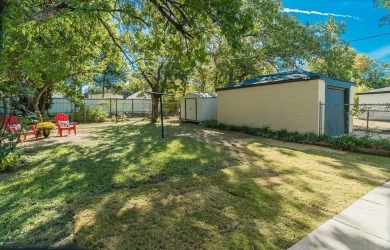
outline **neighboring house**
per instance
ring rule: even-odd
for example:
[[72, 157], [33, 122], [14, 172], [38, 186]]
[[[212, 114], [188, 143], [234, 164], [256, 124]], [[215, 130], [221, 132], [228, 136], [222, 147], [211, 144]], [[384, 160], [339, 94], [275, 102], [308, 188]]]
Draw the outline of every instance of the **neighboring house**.
[[[123, 99], [123, 95], [118, 94], [114, 94], [108, 91], [105, 91], [104, 94], [104, 99]], [[98, 93], [100, 94], [91, 94], [89, 98], [92, 99], [102, 99], [102, 93]]]
[[376, 89], [358, 93], [359, 97], [359, 104], [390, 104], [390, 87], [386, 87], [384, 88]]
[[217, 93], [207, 92], [192, 92], [194, 93], [189, 93], [184, 96], [181, 100], [181, 118], [182, 120], [199, 122], [207, 120], [217, 120]]
[[132, 108], [133, 111], [136, 112], [144, 113], [151, 112], [152, 108], [151, 95], [146, 93], [142, 91], [139, 91], [126, 98], [126, 102], [127, 101], [131, 102]]
[[366, 119], [368, 118], [372, 120], [390, 120], [390, 87], [386, 87], [384, 88], [376, 89], [358, 93], [359, 99], [359, 118]]
[[52, 94], [52, 98], [64, 98], [64, 95], [61, 93], [57, 92], [53, 92]]
[[354, 83], [328, 77], [315, 73], [304, 71], [293, 71], [291, 72], [260, 76], [246, 80], [237, 84], [231, 84], [226, 87], [217, 89], [218, 93], [217, 110], [217, 120], [221, 123], [231, 125], [246, 125], [254, 127], [261, 127], [268, 126], [273, 130], [278, 130], [285, 129], [292, 132], [296, 131], [301, 133], [310, 132], [317, 134], [321, 134], [326, 133], [332, 135], [339, 135], [352, 131], [351, 118], [346, 115], [346, 104], [353, 103], [353, 93]]
[[141, 99], [148, 100], [150, 99], [151, 101], [151, 98], [152, 100], [151, 95], [141, 91], [139, 91], [126, 98], [127, 99]]

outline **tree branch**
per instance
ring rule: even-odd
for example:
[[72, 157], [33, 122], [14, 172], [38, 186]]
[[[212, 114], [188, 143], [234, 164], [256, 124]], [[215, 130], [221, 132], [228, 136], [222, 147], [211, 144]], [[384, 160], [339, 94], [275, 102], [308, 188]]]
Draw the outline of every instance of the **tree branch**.
[[[107, 23], [99, 17], [98, 19], [99, 21], [104, 27], [108, 33], [115, 46], [122, 52], [128, 62], [134, 67], [135, 67], [135, 62], [129, 57], [124, 49], [117, 41], [117, 39], [115, 35]], [[155, 87], [154, 86], [153, 84], [147, 76], [142, 70], [138, 68], [142, 75], [145, 79], [151, 88]]]
[[171, 12], [173, 11], [169, 11], [170, 13], [167, 12], [165, 8], [164, 10], [164, 6], [157, 2], [157, 0], [149, 0], [157, 9], [163, 17], [167, 19], [183, 36], [187, 38], [191, 38], [192, 37], [190, 33], [185, 29], [184, 24], [182, 24], [175, 20], [176, 18], [176, 16]]

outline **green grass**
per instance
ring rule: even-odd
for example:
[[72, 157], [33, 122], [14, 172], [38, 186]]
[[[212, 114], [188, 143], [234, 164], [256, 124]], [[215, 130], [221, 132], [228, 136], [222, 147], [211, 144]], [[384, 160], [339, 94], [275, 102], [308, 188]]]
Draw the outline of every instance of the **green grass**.
[[[207, 248], [211, 249], [234, 248], [278, 249], [287, 248], [377, 185], [381, 185], [390, 178], [390, 169], [388, 158], [336, 151], [324, 148], [260, 139], [241, 139], [239, 134], [217, 131], [207, 133], [196, 125], [167, 125], [168, 140], [159, 140], [159, 128], [151, 124], [125, 124], [82, 125], [79, 131], [92, 131], [96, 136], [72, 143], [50, 144], [24, 149], [28, 164], [13, 174], [0, 174], [0, 246], [75, 246], [85, 248], [133, 249], [138, 248]], [[207, 140], [218, 143], [203, 142]]]

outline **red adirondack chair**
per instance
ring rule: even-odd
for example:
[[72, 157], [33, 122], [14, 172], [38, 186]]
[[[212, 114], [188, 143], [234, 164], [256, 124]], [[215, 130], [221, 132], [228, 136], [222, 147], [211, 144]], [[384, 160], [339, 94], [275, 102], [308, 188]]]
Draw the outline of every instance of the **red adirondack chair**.
[[58, 128], [58, 133], [61, 137], [62, 135], [62, 131], [66, 130], [68, 130], [68, 136], [73, 129], [75, 136], [76, 134], [76, 123], [71, 123], [69, 122], [69, 118], [66, 114], [62, 113], [59, 113], [54, 116], [54, 118], [55, 122]]
[[21, 124], [17, 119], [16, 116], [12, 116], [6, 115], [3, 122], [5, 125], [5, 129], [10, 133], [14, 133], [18, 131], [16, 130], [22, 130], [23, 141], [24, 140], [26, 140], [28, 134], [29, 135], [34, 135], [35, 139], [39, 138], [38, 137], [38, 134], [36, 130], [35, 125], [30, 125], [30, 130], [26, 131], [27, 130], [22, 129]]

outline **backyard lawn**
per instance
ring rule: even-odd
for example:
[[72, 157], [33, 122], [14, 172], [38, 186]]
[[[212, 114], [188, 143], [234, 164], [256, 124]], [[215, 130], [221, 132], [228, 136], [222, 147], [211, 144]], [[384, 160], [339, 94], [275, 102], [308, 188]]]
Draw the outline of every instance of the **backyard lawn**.
[[207, 248], [211, 249], [232, 248], [284, 249], [289, 247], [373, 188], [390, 180], [390, 169], [389, 158], [339, 151], [313, 146], [267, 140], [238, 133], [205, 129], [193, 124], [168, 123], [166, 129], [167, 140], [161, 140], [159, 126], [141, 121], [132, 123], [78, 125], [78, 135], [60, 138], [52, 135], [49, 139], [35, 142], [26, 142], [22, 145], [26, 163], [22, 168], [13, 172], [0, 174], [0, 247], [38, 246], [122, 249], [180, 249]]

